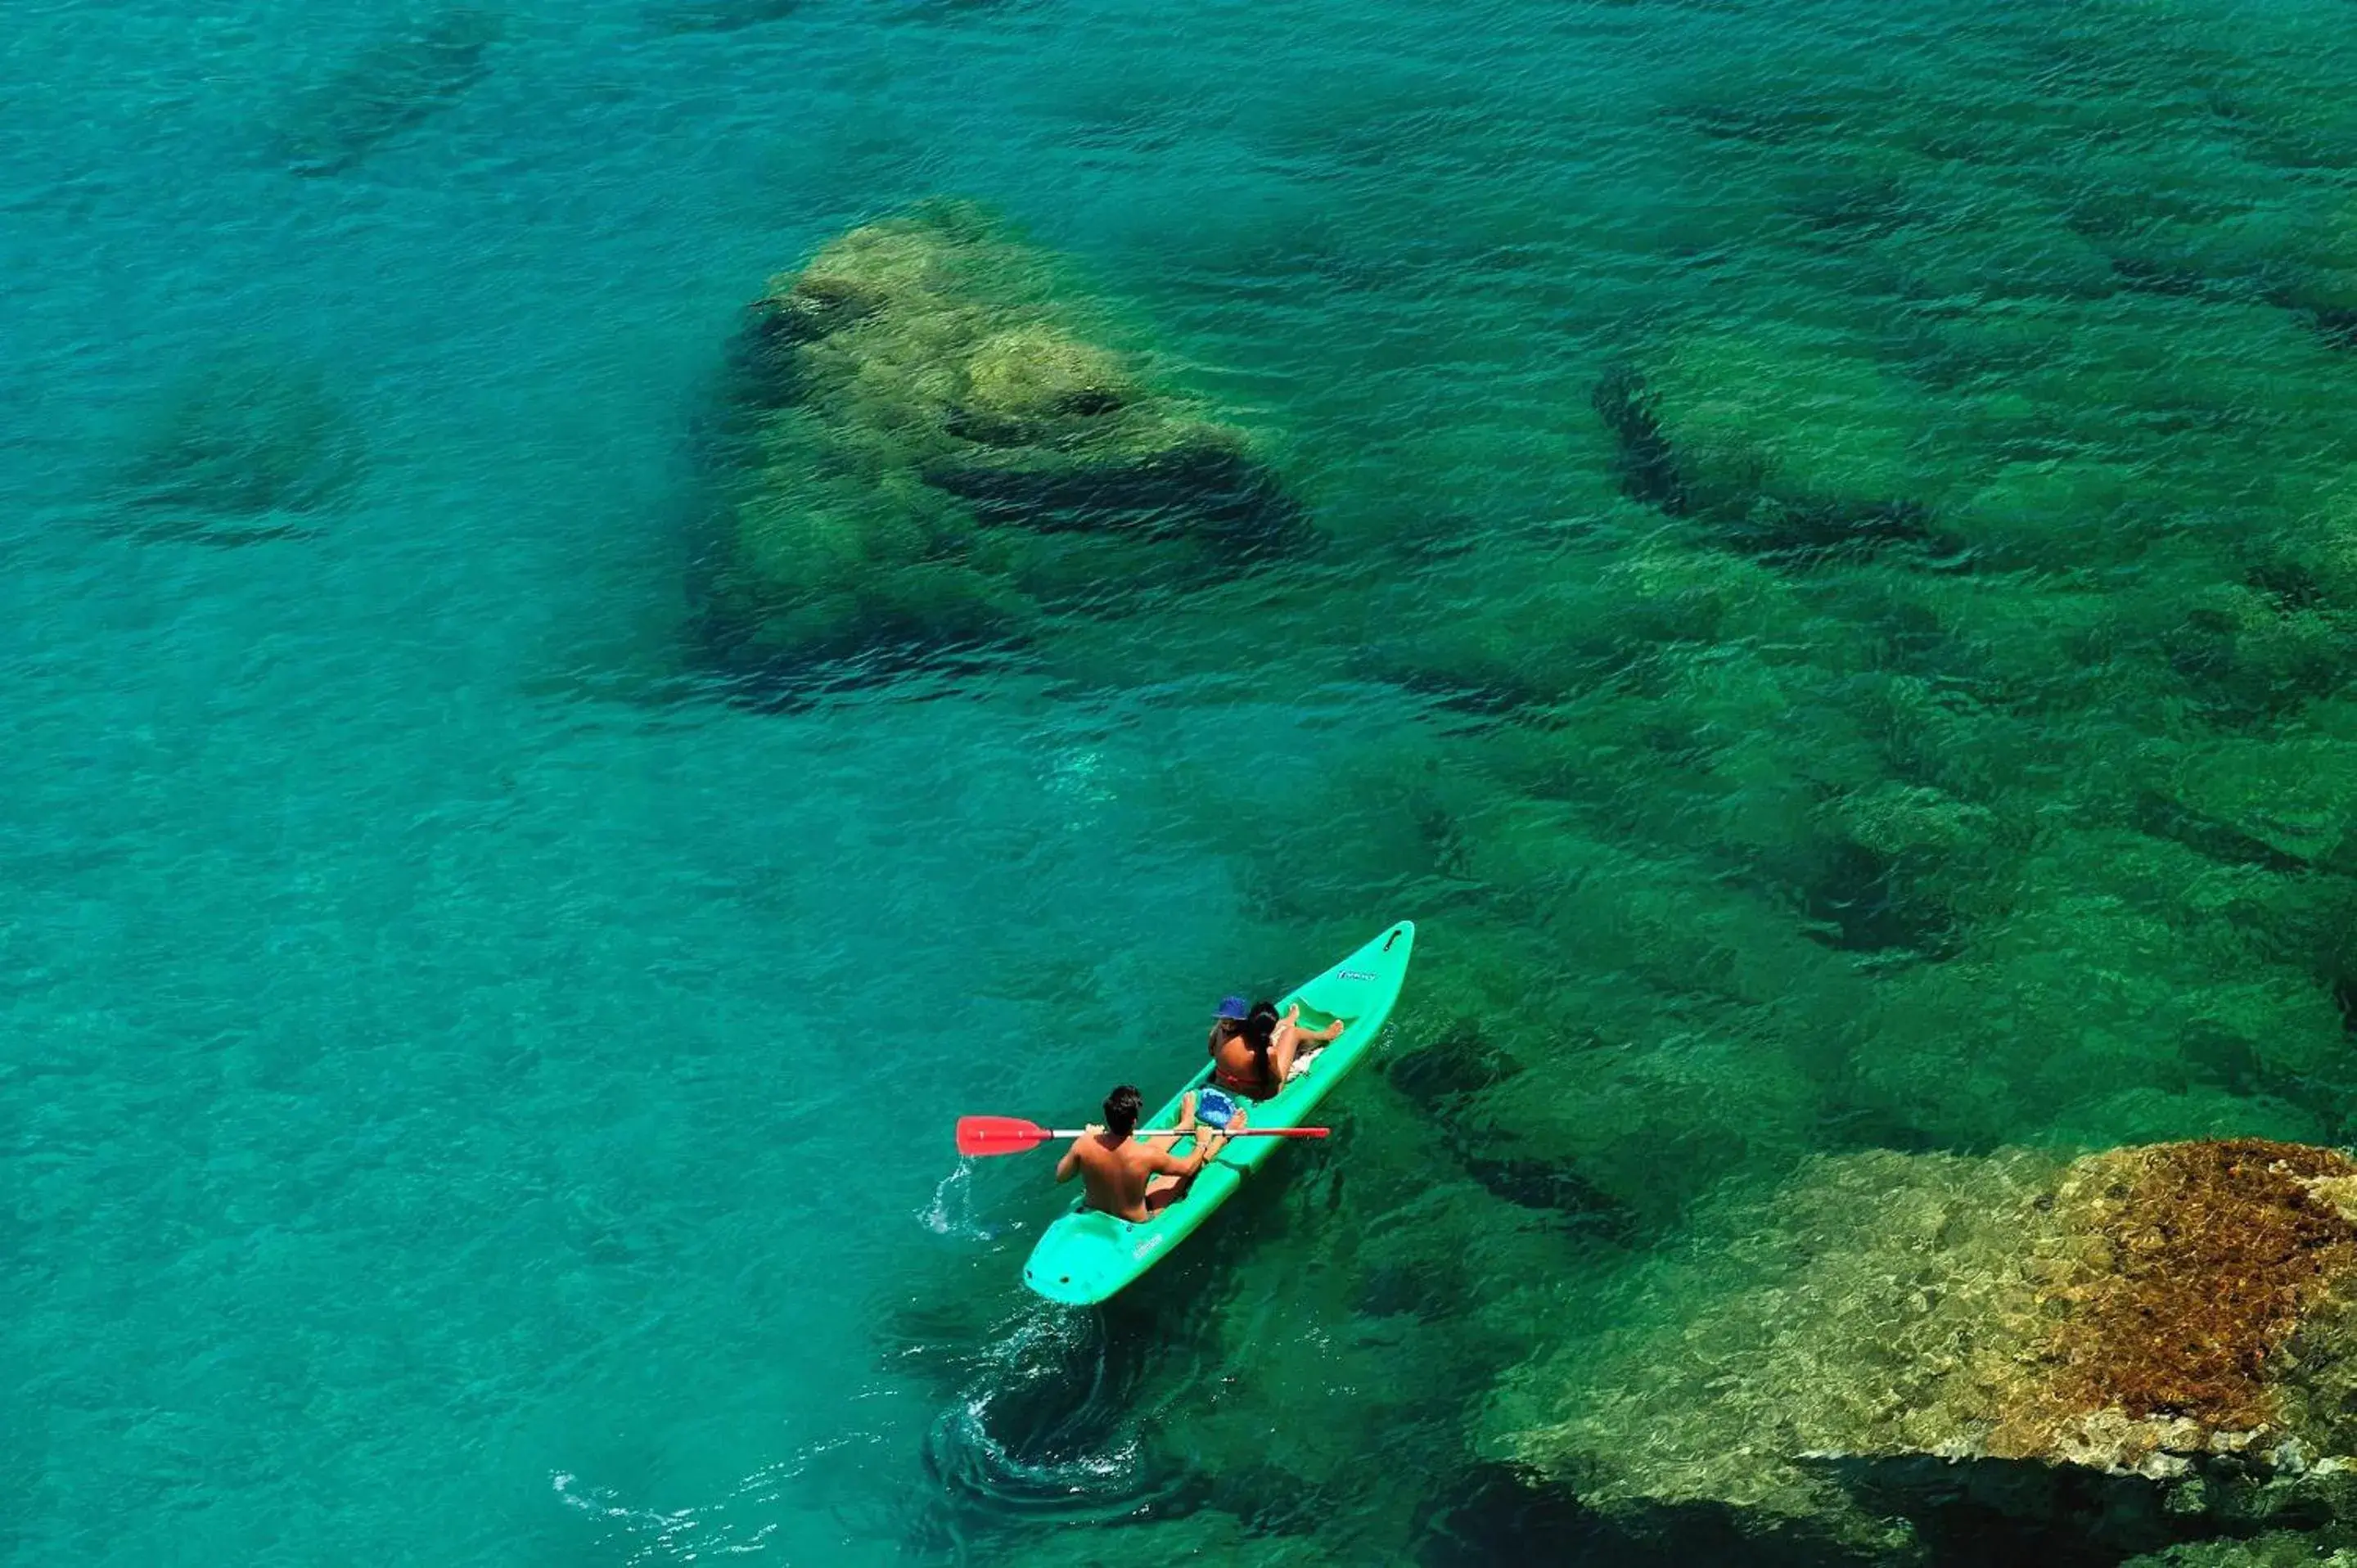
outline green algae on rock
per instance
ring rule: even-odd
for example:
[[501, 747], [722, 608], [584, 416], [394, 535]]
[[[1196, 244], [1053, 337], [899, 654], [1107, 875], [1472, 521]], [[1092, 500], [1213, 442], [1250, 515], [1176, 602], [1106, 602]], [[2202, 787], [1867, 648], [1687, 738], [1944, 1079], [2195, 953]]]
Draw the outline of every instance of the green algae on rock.
[[742, 346], [736, 391], [742, 416], [727, 449], [716, 558], [706, 586], [708, 633], [729, 663], [763, 666], [901, 646], [946, 647], [1023, 633], [1052, 609], [1103, 606], [1139, 590], [1242, 566], [1287, 536], [1299, 517], [1245, 434], [1190, 398], [1156, 384], [1140, 358], [1111, 346], [1108, 323], [1069, 293], [1053, 261], [963, 203], [938, 202], [854, 230], [827, 244], [800, 274], [776, 280]]
[[2062, 1160], [2028, 1152], [1981, 1158], [1875, 1153], [1815, 1158], [1770, 1195], [1729, 1195], [1695, 1225], [1686, 1245], [1642, 1265], [1620, 1314], [1508, 1381], [1491, 1409], [1489, 1439], [1501, 1456], [1575, 1486], [1590, 1505], [1643, 1526], [1689, 1509], [1731, 1510], [1756, 1532], [1816, 1540], [1829, 1550], [1867, 1552], [1921, 1543], [1958, 1507], [2005, 1528], [2125, 1552], [2208, 1535], [2357, 1516], [2357, 1429], [2346, 1412], [2357, 1342], [2357, 1162], [2330, 1150], [2245, 1138], [2149, 1145]]
[[[1578, 1135], [1528, 1155], [1567, 1165], [1658, 1218], [1693, 1193], [1696, 1169], [1624, 1161], [1597, 1141], [1620, 1115], [1585, 1116], [1623, 1066], [1683, 1036], [1663, 1081], [1723, 1058], [1690, 1041], [1695, 1026], [1770, 1056], [1761, 1125], [1697, 1114], [1690, 1144], [1716, 1152], [1734, 1134], [1794, 1154], [1828, 1141], [1977, 1148], [2025, 1138], [2088, 1146], [2260, 1129], [2289, 1138], [2333, 1138], [2357, 1098], [2346, 1024], [2357, 1008], [2344, 753], [2357, 736], [2357, 710], [2330, 695], [2341, 633], [2325, 568], [2348, 526], [2338, 475], [2269, 484], [2302, 510], [2270, 540], [2317, 562], [2315, 590], [2238, 582], [2273, 565], [2247, 539], [2147, 535], [2135, 573], [1929, 571], [1904, 553], [1788, 563], [1734, 549], [1696, 513], [1644, 529], [1609, 509], [1550, 540], [1538, 529], [1483, 536], [1418, 575], [1433, 606], [1399, 591], [1372, 638], [1378, 670], [1484, 722], [1457, 725], [1415, 779], [1378, 759], [1352, 766], [1354, 798], [1320, 801], [1283, 830], [1313, 836], [1319, 864], [1555, 939], [1548, 982], [1620, 1047], [1610, 1080], [1591, 1079], [1584, 1048], [1516, 1050], [1533, 1075], [1476, 1116], [1548, 1144], [1559, 1121]], [[1643, 944], [1589, 943], [1604, 909], [1636, 910], [1675, 891], [1676, 915], [1649, 923]], [[1775, 983], [1706, 996], [1734, 950], [1777, 954]], [[1650, 1132], [1628, 1123], [1628, 1148], [1683, 1131], [1674, 1092]], [[1675, 1011], [1686, 1030], [1649, 1027], [1648, 1005]], [[1428, 763], [1452, 780], [1442, 810]], [[1355, 824], [1345, 843], [1316, 813]], [[1812, 1110], [1787, 1067], [1814, 1084]]]

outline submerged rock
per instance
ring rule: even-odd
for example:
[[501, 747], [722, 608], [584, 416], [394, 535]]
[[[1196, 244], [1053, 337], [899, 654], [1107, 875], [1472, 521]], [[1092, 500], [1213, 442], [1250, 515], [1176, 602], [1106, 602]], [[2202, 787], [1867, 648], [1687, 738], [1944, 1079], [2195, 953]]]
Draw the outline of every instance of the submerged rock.
[[1693, 1512], [1737, 1517], [1753, 1535], [1812, 1540], [1831, 1550], [1936, 1549], [1948, 1530], [2010, 1535], [2050, 1558], [2157, 1550], [2175, 1542], [2357, 1516], [2357, 1163], [2333, 1150], [2244, 1138], [2158, 1144], [2080, 1157], [1863, 1155], [1815, 1160], [1769, 1198], [1733, 1204], [1704, 1223], [1690, 1253], [1650, 1267], [1629, 1326], [1608, 1328], [1506, 1389], [1491, 1413], [1500, 1455], [1576, 1487], [1584, 1502], [1633, 1524], [1674, 1530]]
[[802, 9], [805, 0], [674, 0], [650, 8], [645, 15], [650, 28], [662, 33], [673, 34], [735, 32], [787, 19]]
[[2169, 779], [2173, 800], [2201, 821], [2219, 824], [2243, 841], [2265, 848], [2270, 868], [2293, 869], [2315, 865], [2345, 871], [2352, 862], [2347, 838], [2357, 815], [2357, 744], [2338, 736], [2313, 734], [2206, 739], [2199, 748], [2187, 748]]
[[801, 274], [778, 280], [739, 349], [734, 402], [742, 417], [720, 456], [725, 477], [716, 557], [706, 592], [711, 639], [730, 663], [763, 665], [908, 646], [936, 648], [1021, 633], [1041, 614], [1234, 565], [1283, 539], [1298, 517], [1243, 432], [1152, 381], [1062, 290], [1052, 263], [963, 205], [940, 203], [853, 231], [826, 245]]
[[2131, 1559], [2120, 1568], [2357, 1568], [2357, 1553], [2344, 1535], [2328, 1541], [2310, 1531], [2267, 1531], [2246, 1540], [2228, 1539], [2175, 1546], [2158, 1553]]
[[1939, 479], [1923, 455], [1930, 424], [1921, 401], [1882, 373], [1868, 357], [1795, 333], [1781, 339], [1722, 332], [1685, 338], [1641, 365], [1622, 366], [1603, 378], [1593, 392], [1594, 406], [1616, 442], [1618, 476], [1625, 494], [1674, 515], [1694, 517], [1711, 526], [1730, 550], [1773, 559], [1802, 560], [1868, 553], [1896, 542], [1927, 539], [1933, 530], [1924, 497]]
[[132, 453], [113, 477], [110, 489], [128, 531], [143, 538], [240, 544], [302, 535], [324, 514], [343, 503], [362, 472], [363, 456], [360, 435], [315, 369], [239, 354], [196, 368], [167, 391], [132, 437]]
[[344, 67], [297, 97], [280, 131], [281, 148], [294, 172], [307, 176], [336, 175], [350, 169], [388, 139], [430, 116], [470, 89], [488, 70], [487, 55], [504, 31], [498, 16], [460, 5], [414, 20], [360, 51]]

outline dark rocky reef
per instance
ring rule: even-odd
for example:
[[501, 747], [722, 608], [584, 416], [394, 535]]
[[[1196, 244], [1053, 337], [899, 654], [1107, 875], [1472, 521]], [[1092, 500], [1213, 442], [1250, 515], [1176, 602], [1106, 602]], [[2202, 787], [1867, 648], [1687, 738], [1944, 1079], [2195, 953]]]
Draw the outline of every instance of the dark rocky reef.
[[700, 595], [707, 641], [725, 667], [742, 671], [791, 671], [830, 658], [939, 650], [1019, 639], [1057, 610], [1109, 607], [1138, 591], [1232, 572], [1288, 540], [1301, 518], [1248, 436], [1187, 397], [1155, 385], [1138, 357], [1107, 345], [1111, 333], [1066, 287], [1050, 260], [963, 204], [935, 203], [838, 237], [798, 274], [777, 280], [736, 347], [727, 425], [712, 453], [721, 486], [714, 547]]
[[392, 137], [419, 124], [460, 97], [487, 72], [489, 53], [504, 31], [500, 17], [463, 5], [412, 19], [364, 48], [331, 76], [296, 96], [279, 129], [280, 152], [296, 174], [328, 177], [349, 171]]

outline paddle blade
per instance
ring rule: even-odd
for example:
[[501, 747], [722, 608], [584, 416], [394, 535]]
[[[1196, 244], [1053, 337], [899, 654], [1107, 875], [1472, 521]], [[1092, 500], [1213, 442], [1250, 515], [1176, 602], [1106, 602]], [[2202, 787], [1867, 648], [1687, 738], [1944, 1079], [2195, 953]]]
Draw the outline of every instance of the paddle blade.
[[1023, 1152], [1035, 1147], [1053, 1135], [1049, 1131], [1028, 1121], [1010, 1117], [970, 1116], [959, 1119], [956, 1129], [957, 1151], [963, 1156], [987, 1156]]

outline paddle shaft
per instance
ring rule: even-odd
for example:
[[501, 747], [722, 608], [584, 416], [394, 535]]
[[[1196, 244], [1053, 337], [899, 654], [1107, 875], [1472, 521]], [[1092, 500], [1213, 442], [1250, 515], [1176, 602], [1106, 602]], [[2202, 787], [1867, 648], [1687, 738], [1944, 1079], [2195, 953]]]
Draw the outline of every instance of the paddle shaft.
[[[962, 1155], [985, 1155], [1019, 1153], [1059, 1139], [1080, 1139], [1096, 1134], [1101, 1129], [1092, 1128], [1076, 1132], [1047, 1129], [1019, 1118], [991, 1116], [961, 1117], [957, 1126], [956, 1144]], [[1328, 1135], [1329, 1128], [1294, 1128], [1243, 1129], [1230, 1135], [1322, 1138]], [[1138, 1135], [1143, 1138], [1208, 1133], [1217, 1131], [1206, 1125], [1189, 1129], [1172, 1128], [1142, 1130]]]
[[[1319, 1127], [1305, 1127], [1264, 1129], [1251, 1128], [1227, 1132], [1206, 1124], [1191, 1129], [1161, 1128], [1138, 1130], [1133, 1136], [1139, 1138], [1200, 1133], [1213, 1133], [1225, 1137], [1258, 1136], [1322, 1138], [1329, 1135], [1329, 1129]], [[1092, 1135], [1103, 1129], [1087, 1129], [1079, 1131], [1049, 1131], [1043, 1136], [1048, 1139], [1074, 1139]]]

